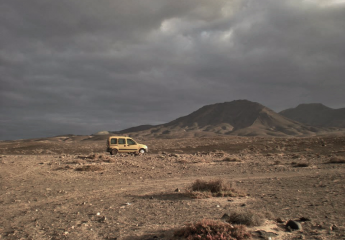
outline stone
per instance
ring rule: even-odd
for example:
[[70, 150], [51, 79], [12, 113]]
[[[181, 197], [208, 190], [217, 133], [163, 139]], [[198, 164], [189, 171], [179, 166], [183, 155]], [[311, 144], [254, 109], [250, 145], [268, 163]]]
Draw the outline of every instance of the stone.
[[220, 220], [227, 221], [231, 218], [230, 217], [229, 215], [225, 213], [221, 218], [222, 219]]
[[302, 225], [298, 222], [293, 220], [289, 220], [286, 225], [285, 225], [288, 230], [293, 231], [298, 230], [302, 230]]
[[267, 232], [263, 230], [257, 230], [259, 231], [255, 231], [256, 235], [261, 238], [263, 239], [272, 240], [279, 235], [273, 232]]
[[103, 223], [108, 220], [107, 219], [107, 218], [105, 216], [101, 217], [98, 221]]

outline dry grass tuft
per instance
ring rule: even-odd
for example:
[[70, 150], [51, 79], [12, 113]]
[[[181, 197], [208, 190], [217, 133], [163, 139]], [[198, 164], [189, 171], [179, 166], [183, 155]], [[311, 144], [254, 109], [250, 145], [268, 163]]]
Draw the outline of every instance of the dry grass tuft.
[[100, 171], [105, 170], [102, 167], [94, 165], [86, 165], [75, 169], [75, 171], [93, 171], [91, 172], [96, 171]]
[[238, 197], [238, 196], [242, 197], [246, 196], [245, 192], [236, 188], [231, 185], [231, 183], [225, 182], [221, 179], [208, 181], [210, 182], [197, 179], [190, 187], [187, 191], [193, 198], [198, 198], [219, 197], [224, 197], [228, 196], [233, 197]]
[[247, 231], [246, 227], [242, 225], [238, 225], [234, 226], [228, 223], [223, 222], [214, 220], [204, 219], [200, 221], [193, 224], [193, 223], [188, 224], [183, 228], [179, 230], [175, 231], [174, 236], [187, 238], [185, 239], [190, 240], [242, 240], [251, 238], [251, 234]]
[[341, 164], [345, 163], [345, 158], [343, 157], [333, 157], [326, 163], [333, 164], [331, 163], [337, 164]]
[[260, 226], [265, 222], [265, 218], [263, 214], [254, 212], [249, 210], [245, 211], [241, 211], [233, 212], [230, 214], [228, 219], [227, 222], [234, 224], [238, 224], [245, 225], [250, 227], [255, 226]]

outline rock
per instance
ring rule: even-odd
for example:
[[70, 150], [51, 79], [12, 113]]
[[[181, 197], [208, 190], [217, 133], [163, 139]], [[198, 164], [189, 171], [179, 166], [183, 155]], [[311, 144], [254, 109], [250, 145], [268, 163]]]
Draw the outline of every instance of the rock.
[[276, 237], [278, 236], [278, 234], [271, 232], [267, 232], [263, 230], [259, 230], [254, 232], [257, 234], [254, 234], [263, 239], [272, 240]]
[[176, 187], [175, 192], [180, 192], [180, 190], [181, 189], [177, 188]]
[[278, 223], [285, 223], [285, 221], [281, 218], [277, 218], [276, 221]]
[[300, 223], [296, 221], [290, 220], [289, 220], [285, 226], [288, 230], [293, 231], [298, 230], [302, 230], [302, 227]]
[[107, 219], [107, 218], [105, 216], [101, 217], [98, 221], [103, 223], [108, 220]]
[[330, 228], [330, 230], [334, 231], [338, 230], [338, 228], [334, 223]]
[[231, 218], [230, 217], [229, 215], [225, 213], [221, 218], [222, 219], [220, 220], [227, 221]]

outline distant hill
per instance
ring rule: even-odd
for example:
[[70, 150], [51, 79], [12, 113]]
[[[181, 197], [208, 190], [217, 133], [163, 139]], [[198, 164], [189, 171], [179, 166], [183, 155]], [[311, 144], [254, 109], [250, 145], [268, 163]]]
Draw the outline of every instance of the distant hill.
[[120, 131], [114, 132], [113, 133], [123, 134], [131, 132], [143, 131], [151, 128], [155, 126], [153, 125], [142, 125], [138, 126], [125, 129]]
[[220, 135], [255, 136], [303, 136], [314, 135], [324, 130], [312, 127], [309, 127], [281, 115], [258, 103], [245, 100], [236, 100], [236, 101], [220, 103], [205, 106], [186, 116], [177, 119], [168, 123], [157, 126], [153, 126], [141, 131], [134, 131], [128, 134], [134, 137], [154, 137], [169, 138], [192, 137], [208, 137]]
[[307, 125], [319, 127], [332, 127], [345, 128], [345, 108], [337, 109], [333, 109], [326, 106], [320, 103], [314, 103], [310, 104], [301, 104], [294, 108], [287, 109], [279, 113], [286, 117], [291, 119], [302, 123]]

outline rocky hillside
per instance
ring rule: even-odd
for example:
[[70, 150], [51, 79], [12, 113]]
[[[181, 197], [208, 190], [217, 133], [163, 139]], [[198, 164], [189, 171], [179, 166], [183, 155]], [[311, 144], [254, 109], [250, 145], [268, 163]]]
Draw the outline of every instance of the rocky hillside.
[[301, 104], [294, 108], [287, 109], [279, 113], [286, 117], [302, 123], [307, 125], [319, 127], [332, 127], [345, 128], [345, 108], [337, 109], [333, 109], [319, 103], [314, 103], [310, 104]]
[[306, 126], [298, 122], [289, 119], [281, 115], [258, 103], [245, 100], [236, 100], [236, 101], [220, 103], [205, 106], [190, 114], [165, 124], [149, 128], [142, 131], [134, 131], [128, 134], [134, 137], [154, 137], [169, 138], [192, 137], [208, 137], [220, 135], [255, 136], [307, 136], [322, 132], [320, 129]]

